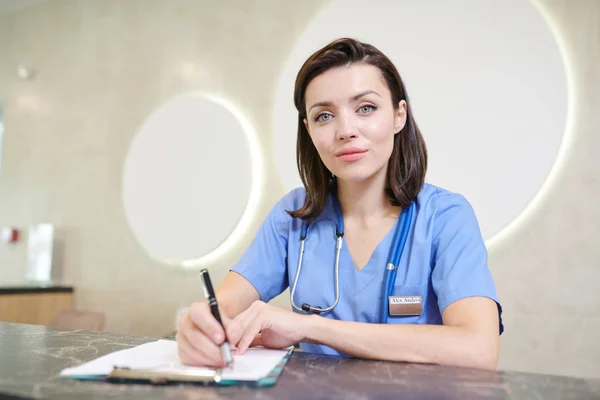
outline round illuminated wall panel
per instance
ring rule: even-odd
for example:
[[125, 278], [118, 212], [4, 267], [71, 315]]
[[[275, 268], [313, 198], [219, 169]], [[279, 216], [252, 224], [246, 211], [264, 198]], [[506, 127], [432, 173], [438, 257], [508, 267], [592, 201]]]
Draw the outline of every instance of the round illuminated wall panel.
[[123, 194], [126, 217], [135, 236], [143, 248], [154, 258], [173, 264], [196, 267], [216, 258], [235, 244], [236, 236], [243, 234], [251, 213], [256, 205], [260, 156], [254, 153], [258, 151], [252, 131], [240, 113], [224, 101], [215, 97], [202, 95], [184, 95], [173, 99], [155, 111], [144, 123], [131, 145], [124, 167]]

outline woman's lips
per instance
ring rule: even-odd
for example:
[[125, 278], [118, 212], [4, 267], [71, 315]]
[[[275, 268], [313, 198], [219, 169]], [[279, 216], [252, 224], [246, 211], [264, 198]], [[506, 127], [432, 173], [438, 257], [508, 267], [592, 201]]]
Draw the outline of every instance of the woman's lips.
[[351, 162], [359, 160], [364, 157], [367, 151], [368, 150], [354, 149], [348, 149], [340, 151], [336, 155], [336, 156], [346, 162]]

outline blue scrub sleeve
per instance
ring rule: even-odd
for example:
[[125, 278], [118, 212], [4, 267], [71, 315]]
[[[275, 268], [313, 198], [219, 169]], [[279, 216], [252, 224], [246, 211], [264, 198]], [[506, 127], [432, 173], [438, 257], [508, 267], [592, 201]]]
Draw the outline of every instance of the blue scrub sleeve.
[[254, 239], [238, 261], [231, 269], [245, 278], [256, 288], [262, 301], [267, 302], [281, 293], [288, 287], [287, 271], [286, 267], [287, 257], [287, 247], [290, 224], [293, 218], [285, 211], [293, 209], [293, 202], [294, 192], [290, 192], [277, 203], [270, 212], [260, 227]]
[[460, 299], [476, 296], [488, 297], [497, 303], [499, 315], [499, 334], [503, 333], [502, 308], [498, 299], [494, 282], [487, 263], [487, 250], [473, 208], [464, 197], [458, 194], [450, 194], [443, 200], [438, 208], [434, 222], [434, 265], [432, 275], [432, 285], [437, 296], [440, 313], [450, 304]]

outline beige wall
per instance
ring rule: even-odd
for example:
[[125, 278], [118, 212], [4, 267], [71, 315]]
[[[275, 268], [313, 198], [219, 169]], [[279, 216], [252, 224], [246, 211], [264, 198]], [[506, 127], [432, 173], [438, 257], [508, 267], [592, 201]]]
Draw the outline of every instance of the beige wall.
[[544, 0], [538, 2], [554, 22], [564, 41], [573, 96], [569, 127], [573, 136], [571, 149], [552, 189], [529, 220], [508, 240], [490, 251], [490, 263], [504, 303], [508, 331], [502, 342], [501, 365], [513, 369], [600, 377], [600, 299], [597, 286], [600, 281], [600, 208], [598, 200], [600, 193], [600, 134], [600, 6], [600, 2], [593, 0]]
[[[159, 336], [172, 330], [175, 310], [199, 298], [201, 289], [194, 273], [166, 266], [154, 261], [140, 249], [125, 221], [122, 202], [121, 181], [125, 154], [134, 134], [154, 107], [183, 91], [204, 90], [232, 99], [253, 123], [266, 155], [270, 155], [272, 101], [278, 74], [296, 38], [323, 1], [183, 1], [109, 0], [97, 1], [53, 0], [0, 15], [0, 99], [4, 103], [6, 128], [0, 179], [0, 225], [26, 226], [33, 223], [50, 222], [56, 224], [63, 250], [60, 258], [63, 278], [75, 285], [77, 307], [107, 312], [109, 331]], [[600, 281], [600, 207], [597, 199], [600, 192], [599, 166], [600, 128], [600, 2], [593, 0], [540, 0], [539, 5], [551, 16], [564, 40], [573, 79], [573, 145], [558, 183], [525, 225], [515, 235], [490, 249], [490, 263], [505, 310], [506, 334], [502, 337], [501, 368], [600, 377], [600, 301], [596, 296], [596, 282]], [[24, 275], [26, 242], [11, 247], [0, 246], [0, 277], [4, 280], [18, 280]], [[256, 224], [284, 192], [270, 157], [266, 158], [266, 191]], [[228, 266], [235, 262], [252, 237], [248, 237], [215, 271], [213, 279], [220, 282]], [[24, 61], [39, 70], [34, 81], [20, 81], [16, 75], [16, 66]], [[184, 79], [176, 71], [182, 61], [199, 64], [201, 73]], [[287, 307], [285, 297], [276, 302]]]
[[[133, 137], [147, 116], [159, 105], [183, 91], [205, 91], [233, 99], [254, 126], [265, 149], [270, 147], [270, 114], [274, 81], [288, 50], [320, 2], [239, 1], [229, 2], [192, 0], [172, 2], [137, 0], [82, 1], [53, 0], [34, 7], [13, 12], [0, 17], [0, 95], [4, 102], [6, 127], [0, 184], [0, 225], [12, 225], [22, 228], [34, 223], [45, 222], [55, 223], [64, 249], [62, 257], [63, 277], [76, 286], [77, 307], [105, 311], [108, 316], [107, 330], [147, 335], [162, 335], [173, 330], [175, 310], [201, 297], [201, 287], [193, 272], [166, 267], [148, 257], [138, 245], [125, 221], [121, 190], [124, 158]], [[0, 246], [0, 267], [3, 280], [18, 280], [24, 275], [26, 245], [24, 241], [15, 246]], [[258, 215], [263, 217], [284, 191], [274, 173], [266, 177], [266, 191]], [[252, 238], [247, 237], [238, 249], [222, 261], [222, 268], [216, 269], [212, 279], [219, 282]], [[16, 66], [23, 61], [39, 70], [34, 81], [20, 81], [16, 74]], [[199, 74], [184, 80], [177, 72], [182, 61], [200, 65]], [[267, 159], [266, 171], [274, 171], [271, 162]]]

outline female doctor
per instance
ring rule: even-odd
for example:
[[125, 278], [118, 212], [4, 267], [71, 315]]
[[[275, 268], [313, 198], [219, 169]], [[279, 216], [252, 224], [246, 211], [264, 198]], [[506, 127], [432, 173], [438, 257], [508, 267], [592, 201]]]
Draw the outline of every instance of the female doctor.
[[[493, 280], [487, 265], [487, 253], [473, 209], [464, 197], [424, 182], [427, 163], [426, 146], [412, 114], [406, 89], [395, 67], [388, 58], [373, 46], [350, 39], [339, 39], [319, 50], [307, 60], [297, 75], [294, 99], [298, 114], [297, 163], [304, 187], [293, 190], [282, 198], [267, 216], [252, 243], [216, 290], [225, 329], [214, 319], [206, 302], [194, 303], [180, 321], [176, 338], [181, 362], [192, 365], [225, 366], [218, 347], [226, 338], [242, 355], [249, 346], [260, 345], [271, 348], [280, 348], [299, 343], [303, 351], [371, 359], [456, 365], [490, 369], [496, 369], [499, 347], [499, 336], [502, 332], [501, 311]], [[292, 312], [266, 303], [289, 287], [291, 295]]]

